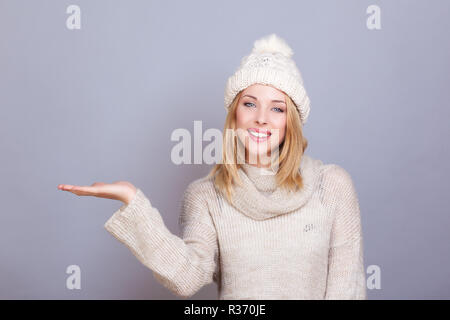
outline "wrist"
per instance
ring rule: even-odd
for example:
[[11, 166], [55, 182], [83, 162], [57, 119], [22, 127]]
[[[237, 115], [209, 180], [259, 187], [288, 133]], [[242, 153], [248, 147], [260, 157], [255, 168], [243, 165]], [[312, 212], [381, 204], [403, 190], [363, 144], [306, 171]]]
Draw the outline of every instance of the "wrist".
[[131, 190], [128, 195], [123, 202], [127, 205], [129, 205], [132, 201], [136, 195], [137, 191], [137, 190], [135, 187], [134, 190]]

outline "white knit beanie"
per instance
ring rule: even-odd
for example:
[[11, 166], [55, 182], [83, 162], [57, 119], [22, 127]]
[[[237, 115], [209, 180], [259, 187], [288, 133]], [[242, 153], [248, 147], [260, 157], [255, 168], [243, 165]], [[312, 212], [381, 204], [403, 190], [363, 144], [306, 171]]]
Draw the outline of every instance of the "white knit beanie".
[[254, 42], [253, 50], [250, 54], [242, 58], [240, 66], [234, 74], [227, 81], [225, 91], [225, 108], [228, 112], [230, 105], [237, 94], [242, 90], [255, 83], [270, 84], [287, 94], [293, 101], [296, 105], [302, 124], [306, 123], [310, 110], [310, 101], [304, 88], [302, 76], [295, 63], [292, 59], [293, 51], [286, 42], [275, 34], [273, 33]]

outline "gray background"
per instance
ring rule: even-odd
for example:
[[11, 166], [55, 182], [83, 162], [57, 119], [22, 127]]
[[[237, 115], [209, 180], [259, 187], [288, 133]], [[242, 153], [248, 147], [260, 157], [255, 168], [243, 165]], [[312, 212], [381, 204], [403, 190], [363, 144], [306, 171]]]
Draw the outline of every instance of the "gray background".
[[[254, 40], [273, 32], [284, 38], [292, 48], [311, 100], [311, 113], [304, 130], [310, 144], [307, 153], [326, 162], [340, 164], [352, 175], [360, 200], [366, 266], [377, 265], [381, 267], [381, 290], [368, 290], [368, 299], [450, 299], [449, 178], [449, 59], [450, 3], [446, 1], [229, 1], [10, 1], [0, 0], [0, 128], [1, 132], [0, 299], [178, 299], [154, 279], [151, 272], [103, 228], [103, 224], [121, 205], [119, 201], [89, 197], [80, 197], [56, 189], [59, 183], [88, 185], [96, 181], [128, 180], [142, 189], [160, 211], [168, 228], [179, 236], [178, 220], [182, 192], [190, 182], [208, 173], [213, 165], [173, 164], [169, 154], [176, 143], [169, 139], [176, 128], [186, 128], [193, 134], [194, 120], [203, 120], [203, 131], [211, 127], [222, 130], [224, 122], [223, 93], [226, 80], [238, 66], [241, 58], [250, 52]], [[66, 267], [72, 264], [81, 266], [81, 290], [66, 290]], [[66, 29], [66, 9], [71, 3], [81, 6], [81, 30]], [[381, 30], [368, 30], [366, 9], [371, 3], [381, 7]], [[201, 289], [193, 298], [217, 299], [215, 283]]]

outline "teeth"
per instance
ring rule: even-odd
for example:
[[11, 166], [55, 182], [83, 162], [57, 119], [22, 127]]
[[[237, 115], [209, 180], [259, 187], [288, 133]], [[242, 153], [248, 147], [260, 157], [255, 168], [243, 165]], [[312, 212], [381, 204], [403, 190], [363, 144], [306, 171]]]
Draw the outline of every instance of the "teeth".
[[256, 137], [265, 137], [269, 136], [269, 134], [259, 133], [252, 130], [248, 130], [250, 134], [251, 134]]

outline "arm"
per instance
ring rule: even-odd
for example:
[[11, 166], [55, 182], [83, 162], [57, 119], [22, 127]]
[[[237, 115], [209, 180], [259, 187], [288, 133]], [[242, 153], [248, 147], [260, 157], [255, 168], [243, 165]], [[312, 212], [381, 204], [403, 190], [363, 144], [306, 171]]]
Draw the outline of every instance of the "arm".
[[327, 177], [326, 182], [332, 205], [334, 209], [334, 220], [331, 233], [328, 268], [327, 286], [326, 290], [325, 299], [337, 299], [342, 300], [346, 299], [361, 300], [367, 299], [366, 292], [366, 282], [363, 257], [363, 244], [360, 211], [357, 195], [350, 175], [341, 167], [333, 164], [326, 173]]
[[183, 298], [187, 298], [193, 295], [203, 286], [214, 281], [217, 271], [217, 261], [218, 251], [215, 228], [212, 222], [205, 199], [201, 198], [200, 193], [205, 192], [203, 185], [195, 181], [188, 186], [183, 195], [182, 202], [182, 209], [179, 221], [182, 231], [182, 239], [170, 232], [165, 225], [159, 212], [139, 188], [134, 198], [128, 205], [123, 205], [104, 225], [107, 231], [128, 247], [141, 263], [152, 270], [154, 277], [163, 285], [176, 295]]

